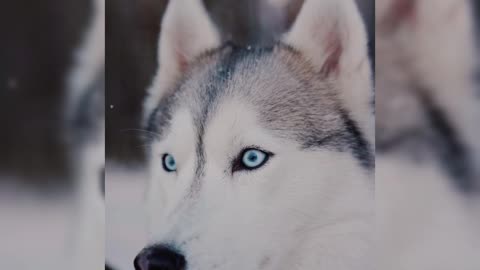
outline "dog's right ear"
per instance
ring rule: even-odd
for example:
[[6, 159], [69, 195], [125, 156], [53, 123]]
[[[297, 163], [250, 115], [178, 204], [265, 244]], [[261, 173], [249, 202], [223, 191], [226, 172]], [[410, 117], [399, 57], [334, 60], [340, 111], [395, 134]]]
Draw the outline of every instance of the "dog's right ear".
[[[281, 42], [290, 46], [303, 55], [304, 59], [308, 60], [319, 77], [327, 78], [337, 83], [339, 96], [345, 108], [368, 139], [372, 146], [374, 145], [374, 124], [371, 105], [372, 97], [371, 73], [367, 48], [367, 37], [363, 21], [355, 1], [351, 0], [305, 0], [295, 21], [289, 32], [284, 35]], [[285, 0], [270, 0], [279, 2]]]
[[148, 96], [144, 105], [144, 122], [155, 108], [163, 95], [167, 93], [186, 70], [191, 63], [200, 55], [205, 52], [220, 46], [221, 42], [219, 33], [210, 19], [206, 9], [203, 5], [202, 0], [170, 0], [162, 20], [161, 29], [157, 54], [159, 67], [152, 84], [148, 92]]

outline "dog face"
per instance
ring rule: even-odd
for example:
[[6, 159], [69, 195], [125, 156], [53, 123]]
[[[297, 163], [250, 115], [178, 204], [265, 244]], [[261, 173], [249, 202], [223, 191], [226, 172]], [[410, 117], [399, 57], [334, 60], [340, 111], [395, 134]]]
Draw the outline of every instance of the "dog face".
[[229, 44], [221, 46], [216, 32], [199, 1], [177, 1], [170, 4], [163, 20], [163, 31], [160, 38], [160, 69], [150, 90], [150, 97], [145, 104], [149, 130], [157, 136], [151, 141], [149, 161], [151, 180], [148, 188], [150, 244], [134, 261], [137, 269], [244, 269], [317, 269], [320, 265], [332, 269], [366, 268], [373, 207], [371, 173], [373, 166], [369, 105], [370, 95], [369, 66], [366, 54], [365, 37], [354, 2], [307, 1], [292, 29], [278, 44], [271, 48], [240, 48]]

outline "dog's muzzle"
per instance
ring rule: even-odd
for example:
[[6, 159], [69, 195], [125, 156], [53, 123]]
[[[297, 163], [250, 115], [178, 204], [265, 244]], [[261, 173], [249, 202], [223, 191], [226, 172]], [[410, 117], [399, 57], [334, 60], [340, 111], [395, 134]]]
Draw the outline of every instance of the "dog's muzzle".
[[145, 248], [137, 255], [134, 261], [134, 266], [136, 270], [185, 270], [186, 266], [186, 261], [184, 256], [180, 254], [176, 251], [168, 247], [159, 245], [160, 246], [153, 246]]

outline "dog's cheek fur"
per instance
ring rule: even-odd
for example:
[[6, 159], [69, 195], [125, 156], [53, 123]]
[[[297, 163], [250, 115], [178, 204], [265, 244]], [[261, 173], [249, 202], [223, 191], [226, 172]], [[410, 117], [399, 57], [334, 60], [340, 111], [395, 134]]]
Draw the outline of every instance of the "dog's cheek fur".
[[[205, 269], [217, 262], [224, 269], [258, 269], [261, 262], [269, 258], [270, 264], [263, 269], [292, 269], [300, 264], [306, 269], [314, 269], [318, 264], [333, 269], [349, 269], [353, 266], [365, 265], [369, 258], [367, 254], [369, 250], [373, 216], [372, 193], [364, 183], [368, 181], [363, 171], [356, 166], [356, 161], [347, 154], [326, 152], [304, 152], [292, 150], [280, 154], [266, 167], [260, 171], [238, 177], [237, 182], [215, 182], [205, 185], [205, 189], [197, 204], [188, 214], [189, 219], [177, 225], [181, 232], [175, 237], [181, 237], [188, 235], [187, 231], [198, 237], [184, 247], [193, 267]], [[216, 257], [206, 257], [202, 255], [207, 250]]]
[[[291, 269], [301, 264], [307, 269], [320, 265], [337, 269], [348, 269], [353, 265], [364, 265], [368, 259], [368, 252], [372, 215], [373, 185], [367, 174], [350, 153], [329, 151], [325, 149], [300, 151], [299, 142], [275, 137], [260, 125], [255, 110], [238, 101], [227, 101], [218, 107], [206, 130], [204, 142], [206, 163], [201, 178], [201, 187], [191, 194], [194, 176], [194, 162], [181, 169], [191, 172], [179, 172], [179, 178], [157, 171], [160, 176], [153, 180], [151, 209], [153, 241], [173, 244], [184, 252], [191, 267], [201, 269]], [[255, 144], [275, 153], [263, 168], [253, 171], [239, 171], [232, 175], [229, 157], [238, 153], [242, 146]], [[194, 139], [185, 137], [193, 123], [191, 118], [185, 119], [186, 110], [173, 116], [171, 134], [164, 140], [178, 149], [190, 149], [190, 157], [194, 144], [186, 147], [179, 144]], [[176, 150], [180, 160], [190, 160], [180, 154]], [[349, 263], [345, 263], [345, 254], [349, 254]], [[166, 142], [157, 147], [167, 149]], [[205, 252], [216, 255], [205, 257]]]
[[[193, 177], [195, 162], [189, 153], [195, 152], [195, 133], [193, 125], [193, 119], [189, 111], [183, 108], [176, 111], [172, 118], [172, 123], [169, 129], [169, 133], [159, 141], [155, 140], [153, 141], [149, 152], [148, 165], [150, 177], [146, 196], [148, 207], [149, 228], [148, 229], [151, 239], [160, 240], [173, 228], [169, 224], [176, 224], [168, 216], [169, 213], [175, 211], [174, 208], [185, 200], [187, 195], [186, 193]], [[179, 172], [166, 172], [163, 167], [162, 162], [162, 156], [167, 153], [173, 155], [178, 165]]]

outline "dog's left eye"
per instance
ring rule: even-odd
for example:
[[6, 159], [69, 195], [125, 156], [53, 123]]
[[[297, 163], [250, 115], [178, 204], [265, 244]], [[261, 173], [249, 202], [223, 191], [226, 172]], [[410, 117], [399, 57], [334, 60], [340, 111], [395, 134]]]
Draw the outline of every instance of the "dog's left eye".
[[234, 160], [232, 167], [232, 172], [243, 170], [254, 170], [259, 168], [263, 166], [268, 160], [272, 153], [258, 149], [254, 148], [248, 148], [243, 150], [239, 156]]
[[173, 156], [173, 155], [166, 153], [168, 154], [164, 154], [162, 158], [162, 163], [164, 170], [168, 172], [172, 172], [176, 171], [177, 167], [175, 159]]

